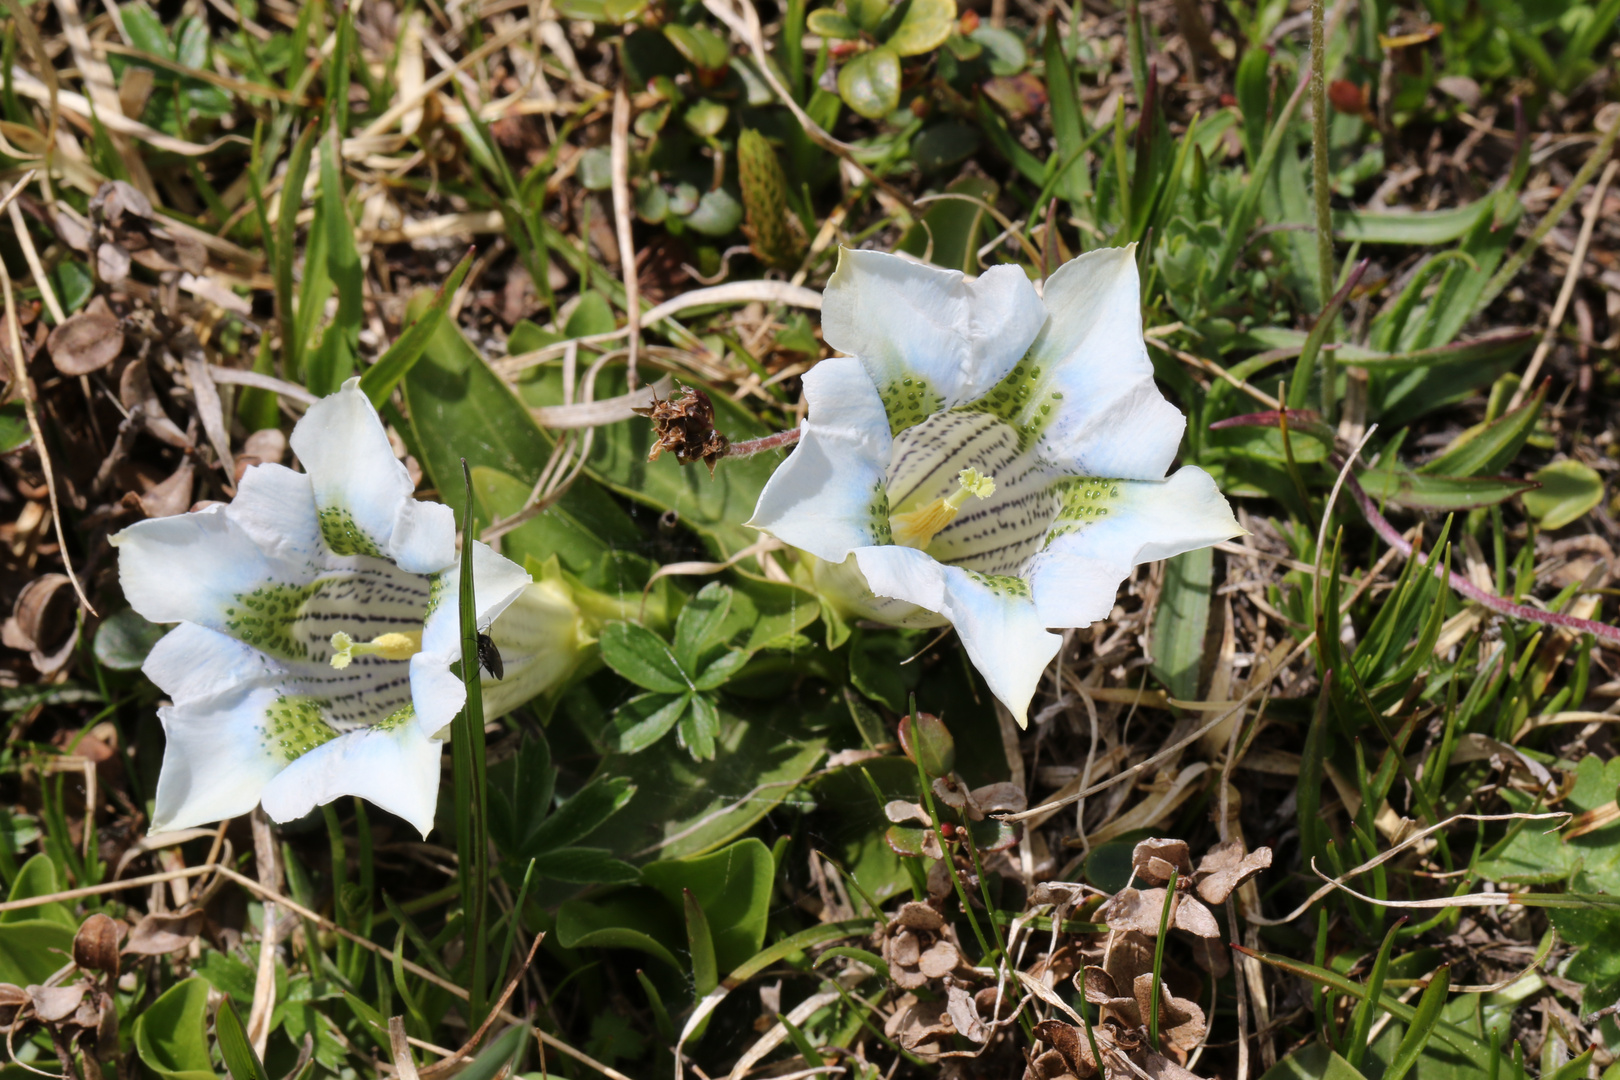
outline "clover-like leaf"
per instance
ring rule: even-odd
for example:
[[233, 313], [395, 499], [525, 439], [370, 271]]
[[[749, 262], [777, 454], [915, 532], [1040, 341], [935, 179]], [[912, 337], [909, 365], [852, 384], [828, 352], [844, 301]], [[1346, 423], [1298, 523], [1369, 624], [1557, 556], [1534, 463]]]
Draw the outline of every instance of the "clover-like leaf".
[[840, 69], [837, 81], [839, 94], [846, 104], [858, 114], [868, 119], [879, 120], [899, 106], [900, 70], [899, 55], [891, 48], [881, 46], [854, 57]]

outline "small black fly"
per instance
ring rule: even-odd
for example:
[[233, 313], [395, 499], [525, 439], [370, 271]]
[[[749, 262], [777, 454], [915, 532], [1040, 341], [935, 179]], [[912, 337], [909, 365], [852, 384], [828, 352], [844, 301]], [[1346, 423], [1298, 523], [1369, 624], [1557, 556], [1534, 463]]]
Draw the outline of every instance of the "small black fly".
[[477, 634], [477, 644], [480, 666], [498, 681], [504, 679], [504, 664], [500, 653], [489, 634], [481, 632]]

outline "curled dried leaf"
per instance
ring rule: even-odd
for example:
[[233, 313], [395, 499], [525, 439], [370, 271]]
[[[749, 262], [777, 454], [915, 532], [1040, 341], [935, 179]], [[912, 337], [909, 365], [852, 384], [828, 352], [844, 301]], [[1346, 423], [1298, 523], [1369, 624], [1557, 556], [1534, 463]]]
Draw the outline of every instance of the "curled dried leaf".
[[165, 955], [186, 947], [200, 932], [204, 921], [203, 911], [194, 909], [178, 913], [154, 913], [143, 916], [134, 926], [122, 951], [134, 955]]
[[1262, 847], [1245, 855], [1242, 842], [1235, 840], [1217, 845], [1201, 860], [1195, 876], [1198, 894], [1210, 904], [1222, 904], [1242, 884], [1271, 866], [1273, 853], [1269, 847]]
[[[1159, 1001], [1159, 1029], [1162, 1045], [1172, 1046], [1183, 1055], [1197, 1047], [1207, 1033], [1207, 1025], [1201, 1006], [1190, 1000], [1173, 996], [1161, 979], [1158, 983]], [[1136, 978], [1133, 988], [1139, 1014], [1145, 1022], [1152, 1004], [1155, 979], [1151, 973], [1144, 973]]]
[[916, 803], [897, 799], [888, 802], [884, 808], [887, 819], [892, 823], [901, 824], [915, 822], [926, 826], [931, 825], [931, 819], [922, 806]]
[[960, 987], [953, 985], [947, 989], [947, 1012], [957, 1033], [975, 1043], [981, 1044], [987, 1041], [990, 1031], [980, 1017], [973, 996]]
[[86, 987], [82, 983], [62, 987], [29, 986], [27, 990], [36, 1018], [48, 1024], [56, 1024], [71, 1017], [79, 1007], [86, 993]]
[[1169, 880], [1172, 870], [1185, 877], [1193, 872], [1189, 846], [1182, 840], [1150, 838], [1138, 843], [1133, 850], [1132, 861], [1133, 870], [1138, 877], [1153, 884], [1164, 884]]
[[[1034, 1026], [1035, 1036], [1053, 1049], [1047, 1053], [1056, 1053], [1061, 1059], [1067, 1073], [1081, 1080], [1096, 1074], [1098, 1069], [1088, 1041], [1082, 1031], [1073, 1025], [1058, 1020], [1046, 1020]], [[1049, 1080], [1052, 1074], [1048, 1072], [1052, 1063], [1048, 1062], [1039, 1073], [1045, 1080]]]

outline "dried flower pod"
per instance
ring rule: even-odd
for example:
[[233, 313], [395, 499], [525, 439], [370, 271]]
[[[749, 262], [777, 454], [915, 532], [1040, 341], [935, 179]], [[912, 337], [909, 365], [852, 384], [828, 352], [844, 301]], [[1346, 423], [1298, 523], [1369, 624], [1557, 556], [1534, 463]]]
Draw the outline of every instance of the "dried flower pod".
[[715, 464], [728, 450], [729, 440], [715, 429], [713, 403], [704, 391], [683, 386], [683, 397], [660, 400], [655, 398], [651, 405], [633, 410], [652, 421], [656, 438], [647, 459], [654, 462], [666, 451], [672, 452], [683, 466], [701, 460], [707, 465], [712, 476]]
[[90, 916], [81, 926], [73, 941], [73, 960], [80, 968], [102, 972], [110, 978], [116, 979], [119, 973], [119, 924], [105, 914], [98, 913]]

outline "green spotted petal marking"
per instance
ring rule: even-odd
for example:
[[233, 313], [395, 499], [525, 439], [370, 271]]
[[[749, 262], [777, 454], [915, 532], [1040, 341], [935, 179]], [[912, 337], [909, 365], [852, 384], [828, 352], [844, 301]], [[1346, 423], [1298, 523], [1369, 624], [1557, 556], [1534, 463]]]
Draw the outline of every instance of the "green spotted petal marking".
[[1001, 419], [1017, 432], [1019, 451], [1026, 451], [1032, 447], [1062, 409], [1064, 398], [1063, 392], [1050, 388], [1050, 381], [1040, 365], [1026, 357], [986, 394], [977, 400], [958, 407], [957, 411], [984, 413]]
[[357, 556], [381, 557], [382, 553], [376, 543], [361, 529], [348, 509], [342, 507], [330, 506], [319, 510], [318, 519], [322, 537], [332, 554], [342, 557]]
[[277, 698], [267, 711], [263, 724], [266, 750], [276, 756], [283, 764], [287, 764], [339, 736], [339, 732], [325, 721], [322, 710], [326, 703], [313, 697], [281, 695]]
[[889, 423], [891, 436], [897, 436], [903, 431], [919, 424], [939, 411], [944, 402], [942, 395], [922, 375], [908, 375], [878, 388]]
[[1069, 477], [1057, 481], [1053, 486], [1060, 499], [1060, 507], [1048, 532], [1044, 546], [1049, 546], [1057, 538], [1073, 533], [1118, 511], [1125, 496], [1124, 481], [1089, 477]]
[[305, 660], [309, 654], [308, 643], [298, 638], [292, 631], [305, 604], [319, 589], [317, 582], [304, 585], [272, 584], [236, 596], [233, 603], [225, 608], [226, 631], [238, 640], [274, 657], [287, 660]]

